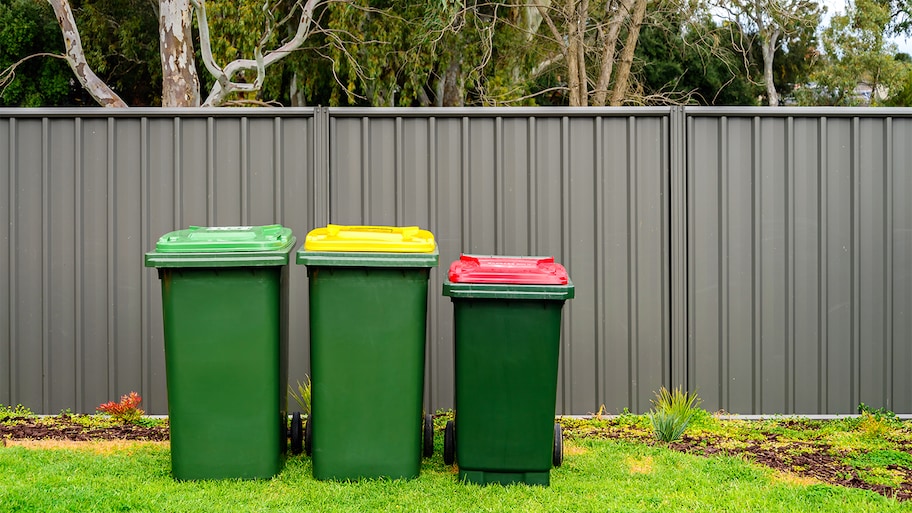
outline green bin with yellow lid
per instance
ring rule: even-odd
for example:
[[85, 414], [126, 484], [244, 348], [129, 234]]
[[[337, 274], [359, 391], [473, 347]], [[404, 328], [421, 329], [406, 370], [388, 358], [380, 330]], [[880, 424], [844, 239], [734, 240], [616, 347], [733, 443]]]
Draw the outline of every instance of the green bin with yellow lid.
[[423, 403], [429, 271], [438, 264], [437, 245], [431, 232], [416, 227], [330, 225], [310, 231], [295, 261], [307, 267], [310, 309], [311, 415], [304, 430], [304, 445], [312, 456], [314, 477], [320, 480], [343, 480], [416, 478], [419, 473], [422, 455], [429, 456], [433, 449], [431, 418], [422, 412]]

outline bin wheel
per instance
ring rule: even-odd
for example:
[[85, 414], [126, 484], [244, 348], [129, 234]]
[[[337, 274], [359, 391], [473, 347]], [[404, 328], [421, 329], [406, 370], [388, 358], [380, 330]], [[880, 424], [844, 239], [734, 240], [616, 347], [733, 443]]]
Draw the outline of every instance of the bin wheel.
[[434, 446], [433, 419], [432, 415], [426, 414], [423, 418], [423, 456], [426, 458], [433, 456]]
[[554, 467], [560, 467], [563, 460], [563, 442], [561, 425], [559, 423], [555, 423], [554, 428], [553, 453], [552, 454], [552, 463]]
[[290, 449], [292, 454], [296, 455], [302, 453], [303, 433], [303, 429], [301, 415], [299, 412], [294, 412], [292, 416], [290, 431]]
[[313, 417], [312, 412], [308, 417], [304, 427], [303, 447], [304, 451], [307, 456], [312, 456], [313, 448], [313, 434], [312, 427]]
[[443, 459], [445, 464], [450, 465], [455, 464], [455, 423], [451, 420], [446, 423], [444, 434], [444, 440]]

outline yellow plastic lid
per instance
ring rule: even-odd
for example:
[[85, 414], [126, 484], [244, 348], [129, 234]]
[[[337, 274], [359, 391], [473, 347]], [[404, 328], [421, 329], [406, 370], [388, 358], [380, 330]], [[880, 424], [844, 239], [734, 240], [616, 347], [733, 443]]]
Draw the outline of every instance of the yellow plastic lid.
[[429, 231], [420, 229], [416, 226], [402, 227], [380, 226], [343, 226], [330, 224], [322, 228], [317, 228], [309, 232], [305, 238], [304, 249], [308, 251], [349, 252], [415, 253], [430, 253], [436, 251], [436, 245], [433, 234]]

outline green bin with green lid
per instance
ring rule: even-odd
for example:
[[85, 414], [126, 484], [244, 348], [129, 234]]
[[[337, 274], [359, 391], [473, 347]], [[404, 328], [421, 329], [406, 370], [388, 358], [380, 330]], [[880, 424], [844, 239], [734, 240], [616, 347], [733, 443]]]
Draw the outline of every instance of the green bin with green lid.
[[357, 480], [367, 478], [413, 478], [418, 476], [422, 457], [433, 451], [432, 427], [429, 417], [422, 412], [425, 365], [426, 327], [429, 270], [438, 263], [437, 245], [431, 233], [415, 227], [361, 226], [330, 225], [310, 231], [297, 255], [297, 263], [307, 266], [310, 304], [311, 416], [306, 427], [304, 444], [312, 455], [314, 477], [321, 480]]
[[564, 267], [549, 257], [463, 256], [451, 263], [442, 293], [450, 297], [454, 308], [455, 388], [455, 420], [448, 422], [444, 435], [444, 460], [447, 464], [458, 463], [460, 480], [481, 484], [500, 483], [550, 484], [550, 469], [561, 464], [563, 453], [560, 425], [554, 423], [562, 312], [563, 303], [574, 296], [574, 287]]
[[193, 227], [164, 234], [157, 242], [155, 250], [145, 254], [145, 266], [157, 268], [161, 284], [170, 433], [172, 475], [177, 480], [270, 478], [282, 470], [287, 443], [287, 419], [286, 414], [287, 360], [288, 262], [296, 243], [290, 229], [277, 225], [241, 227]]

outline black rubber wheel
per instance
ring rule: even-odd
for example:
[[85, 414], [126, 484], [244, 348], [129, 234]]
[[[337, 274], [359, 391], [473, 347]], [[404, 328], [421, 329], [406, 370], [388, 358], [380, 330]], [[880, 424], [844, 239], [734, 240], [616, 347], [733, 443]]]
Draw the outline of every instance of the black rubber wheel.
[[423, 457], [427, 458], [433, 456], [434, 448], [433, 416], [429, 414], [423, 416]]
[[455, 425], [454, 421], [448, 421], [446, 424], [444, 434], [444, 440], [443, 459], [445, 464], [450, 465], [455, 464]]
[[554, 435], [552, 459], [552, 463], [554, 467], [560, 467], [563, 460], [563, 442], [561, 425], [559, 423], [555, 423], [554, 428]]
[[304, 429], [303, 445], [304, 451], [307, 456], [311, 456], [313, 451], [312, 446], [313, 442], [312, 421], [312, 415], [313, 414], [309, 415], [305, 424]]
[[295, 412], [292, 416], [290, 431], [290, 450], [292, 454], [296, 455], [301, 453], [303, 448], [303, 428], [301, 416], [300, 412]]

